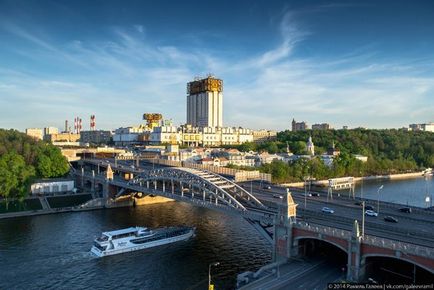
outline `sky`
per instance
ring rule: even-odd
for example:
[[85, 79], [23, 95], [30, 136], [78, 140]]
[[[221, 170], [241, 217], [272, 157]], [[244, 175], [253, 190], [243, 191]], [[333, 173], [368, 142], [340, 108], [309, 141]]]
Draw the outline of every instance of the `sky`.
[[240, 126], [245, 128], [283, 130], [288, 129], [293, 118], [313, 124], [328, 122], [334, 127], [400, 128], [411, 123], [434, 122], [434, 1], [242, 1], [127, 1], [94, 0], [90, 1], [0, 0], [0, 128], [64, 127], [64, 120], [68, 119], [71, 125], [75, 116], [83, 118], [83, 129], [89, 129], [89, 117], [96, 114], [97, 129], [112, 129], [140, 124], [144, 112], [162, 113], [165, 119], [172, 119], [175, 125], [186, 123], [186, 84], [195, 78], [212, 74], [224, 80], [223, 122], [225, 126]]

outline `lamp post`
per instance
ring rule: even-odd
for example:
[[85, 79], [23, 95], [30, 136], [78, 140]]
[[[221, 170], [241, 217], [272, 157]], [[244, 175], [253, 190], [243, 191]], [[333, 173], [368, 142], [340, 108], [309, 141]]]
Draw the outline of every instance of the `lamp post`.
[[379, 202], [380, 198], [379, 200], [380, 194], [380, 190], [383, 189], [384, 186], [382, 185], [378, 188], [377, 193], [377, 212], [379, 215]]
[[365, 201], [362, 201], [362, 239], [364, 239], [365, 227]]
[[208, 278], [209, 278], [208, 281], [208, 289], [212, 289], [210, 288], [211, 282], [211, 267], [213, 266], [217, 266], [221, 264], [219, 262], [215, 262], [210, 264], [209, 265], [209, 271], [208, 275], [209, 273]]

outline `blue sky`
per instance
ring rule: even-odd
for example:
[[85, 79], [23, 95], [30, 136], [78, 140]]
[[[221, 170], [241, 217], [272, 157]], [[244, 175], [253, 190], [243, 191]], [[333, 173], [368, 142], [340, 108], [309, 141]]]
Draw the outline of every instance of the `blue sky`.
[[211, 73], [224, 80], [224, 125], [282, 130], [289, 128], [292, 118], [312, 124], [326, 122], [337, 128], [347, 125], [351, 127], [396, 128], [415, 123], [434, 121], [434, 1], [131, 1], [38, 1], [0, 0], [0, 127], [23, 129], [27, 127], [63, 126], [63, 120], [81, 116], [85, 130], [89, 127], [89, 115], [96, 114], [98, 128], [112, 129], [141, 123], [141, 115], [146, 112], [159, 112], [178, 125], [186, 121], [186, 83], [196, 77]]

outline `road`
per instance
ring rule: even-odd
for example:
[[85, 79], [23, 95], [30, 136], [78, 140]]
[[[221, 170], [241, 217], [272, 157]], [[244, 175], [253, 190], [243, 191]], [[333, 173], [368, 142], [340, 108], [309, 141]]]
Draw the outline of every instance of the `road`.
[[[392, 206], [386, 203], [380, 203], [380, 212], [378, 217], [365, 216], [365, 233], [376, 236], [405, 241], [415, 244], [429, 247], [433, 247], [434, 243], [434, 235], [432, 228], [434, 221], [434, 213], [422, 210], [414, 210], [410, 214], [399, 211], [400, 205]], [[294, 201], [298, 204], [297, 210], [298, 216], [309, 222], [315, 223], [328, 226], [351, 230], [353, 226], [354, 220], [358, 220], [361, 226], [362, 214], [362, 207], [353, 203], [356, 201], [346, 198], [340, 198], [336, 197], [333, 201], [327, 201], [326, 196], [314, 197], [304, 196], [304, 192], [293, 192]], [[276, 208], [276, 206], [283, 201], [277, 196], [286, 194], [286, 189], [274, 186], [270, 189], [265, 189], [257, 184], [244, 183], [244, 188], [249, 191], [252, 189], [254, 196], [272, 207]], [[398, 223], [391, 223], [384, 220], [384, 216], [393, 216], [398, 219]], [[334, 210], [333, 214], [324, 213], [320, 210], [324, 207], [328, 207]], [[376, 210], [376, 201], [369, 200], [366, 205], [372, 205]]]
[[326, 289], [328, 283], [342, 279], [343, 279], [343, 274], [339, 267], [331, 267], [327, 261], [323, 260], [304, 260], [302, 261], [292, 260], [288, 263], [280, 266], [278, 273], [276, 272], [271, 273], [259, 280], [252, 282], [238, 289], [241, 290], [281, 290], [294, 289], [305, 290]]

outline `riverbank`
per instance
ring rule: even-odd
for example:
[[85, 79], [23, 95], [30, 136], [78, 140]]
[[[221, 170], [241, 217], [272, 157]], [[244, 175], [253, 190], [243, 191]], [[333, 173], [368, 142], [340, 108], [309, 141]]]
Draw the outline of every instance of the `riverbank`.
[[[126, 198], [120, 198], [114, 202], [101, 198], [93, 199], [91, 193], [85, 193], [81, 194], [76, 194], [57, 196], [50, 196], [28, 197], [21, 203], [28, 204], [29, 202], [32, 204], [38, 203], [38, 206], [34, 206], [27, 210], [20, 209], [15, 211], [13, 210], [6, 212], [0, 214], [0, 219], [29, 216], [53, 214], [77, 211], [83, 211], [107, 208], [114, 208], [118, 207], [131, 206], [133, 205], [133, 201], [130, 197]], [[18, 201], [12, 200], [12, 203]]]
[[[60, 196], [38, 197], [30, 197], [24, 200], [25, 203], [30, 203], [34, 205], [30, 210], [20, 210], [0, 213], [0, 219], [28, 216], [43, 215], [70, 212], [96, 210], [106, 208], [112, 208], [137, 206], [163, 203], [175, 201], [174, 200], [158, 196], [145, 196], [141, 198], [132, 198], [129, 196], [125, 196], [117, 198], [116, 201], [107, 200], [104, 198], [82, 199], [86, 201], [78, 205], [71, 202], [75, 201], [84, 196], [91, 196], [90, 192], [89, 193]], [[64, 200], [69, 198], [69, 202]], [[55, 199], [64, 199], [60, 201]], [[13, 199], [11, 203], [15, 202]]]
[[[372, 176], [358, 177], [354, 177], [354, 181], [357, 182], [367, 181], [372, 180], [403, 180], [410, 179], [419, 178], [424, 176], [424, 170], [419, 172], [406, 173], [398, 174], [380, 175]], [[304, 187], [305, 182], [294, 182], [292, 183], [285, 183], [281, 184], [282, 186], [289, 187]], [[328, 185], [329, 181], [327, 180], [319, 180], [317, 181], [313, 181], [311, 185], [324, 187]]]

